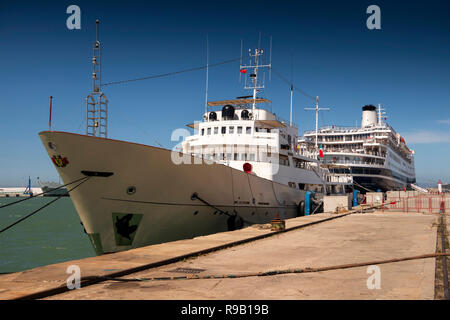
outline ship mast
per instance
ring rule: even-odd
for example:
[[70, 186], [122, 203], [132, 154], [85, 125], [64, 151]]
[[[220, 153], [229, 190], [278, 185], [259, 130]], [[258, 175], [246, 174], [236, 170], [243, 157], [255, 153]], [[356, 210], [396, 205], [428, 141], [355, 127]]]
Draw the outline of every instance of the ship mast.
[[99, 20], [96, 20], [96, 40], [93, 45], [92, 72], [92, 92], [86, 97], [86, 134], [88, 135], [107, 138], [107, 120], [108, 100], [105, 95], [101, 91], [101, 45], [98, 38], [99, 24]]
[[329, 111], [331, 109], [329, 108], [323, 108], [319, 107], [319, 98], [317, 95], [315, 101], [316, 101], [316, 105], [315, 108], [305, 108], [305, 110], [314, 110], [315, 112], [315, 144], [316, 154], [318, 151], [318, 121], [319, 111], [325, 110]]
[[386, 112], [383, 112], [384, 109], [381, 108], [381, 104], [378, 104], [378, 125], [381, 126], [383, 124], [382, 119], [382, 117], [386, 115]]
[[[256, 95], [259, 90], [264, 88], [264, 83], [260, 83], [258, 80], [258, 72], [260, 68], [271, 68], [271, 63], [264, 65], [259, 65], [259, 58], [263, 53], [262, 49], [256, 48], [253, 55], [251, 49], [249, 49], [249, 53], [250, 61], [249, 65], [240, 65], [240, 71], [245, 70], [245, 74], [247, 69], [253, 69], [253, 73], [249, 75], [251, 79], [251, 85], [247, 86], [247, 82], [243, 88], [248, 89], [253, 91], [253, 100], [256, 99]], [[253, 101], [252, 107], [252, 111], [255, 112], [256, 103], [257, 102]], [[251, 63], [253, 59], [253, 64]]]

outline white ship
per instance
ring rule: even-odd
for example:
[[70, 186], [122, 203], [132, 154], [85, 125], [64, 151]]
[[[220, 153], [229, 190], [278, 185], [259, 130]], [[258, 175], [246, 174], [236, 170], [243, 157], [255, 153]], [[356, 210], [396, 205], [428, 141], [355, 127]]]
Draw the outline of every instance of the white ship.
[[231, 230], [252, 224], [266, 223], [278, 216], [283, 219], [295, 217], [303, 213], [306, 191], [316, 191], [319, 199], [327, 189], [351, 185], [351, 181], [336, 182], [327, 171], [319, 167], [316, 160], [299, 154], [297, 146], [298, 128], [292, 123], [288, 124], [277, 117], [271, 110], [271, 101], [256, 96], [261, 84], [257, 75], [265, 66], [259, 64], [259, 57], [263, 52], [260, 48], [250, 54], [250, 66], [241, 66], [241, 70], [249, 70], [248, 81], [253, 96], [229, 100], [209, 102], [201, 122], [189, 125], [196, 132], [183, 141], [181, 150], [174, 151], [162, 148], [106, 138], [107, 126], [107, 99], [100, 89], [100, 44], [97, 39], [94, 45], [93, 93], [87, 99], [87, 126], [86, 135], [65, 132], [45, 131], [38, 134], [65, 185], [87, 175], [90, 179], [69, 193], [82, 222], [98, 254], [120, 251], [147, 245]]
[[414, 151], [408, 148], [404, 138], [383, 120], [384, 114], [379, 104], [378, 113], [376, 107], [372, 105], [367, 105], [362, 108], [362, 118], [361, 127], [349, 127], [327, 126], [315, 131], [306, 131], [299, 141], [302, 155], [316, 155], [319, 147], [323, 156], [321, 163], [334, 166], [330, 170], [336, 174], [351, 174], [356, 188], [362, 192], [373, 191], [401, 190], [411, 187], [415, 182]]

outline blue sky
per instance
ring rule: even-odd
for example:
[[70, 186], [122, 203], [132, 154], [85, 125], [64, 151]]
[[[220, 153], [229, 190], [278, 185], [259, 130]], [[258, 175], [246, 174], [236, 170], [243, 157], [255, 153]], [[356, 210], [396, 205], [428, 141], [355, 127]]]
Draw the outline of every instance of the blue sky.
[[[240, 57], [240, 40], [244, 40], [244, 52], [256, 46], [261, 31], [262, 47], [269, 53], [269, 36], [273, 37], [273, 67], [300, 88], [313, 96], [318, 95], [323, 106], [332, 108], [320, 116], [320, 125], [354, 125], [360, 122], [362, 105], [381, 103], [388, 113], [388, 122], [405, 137], [409, 146], [416, 151], [416, 174], [419, 182], [450, 181], [448, 162], [450, 158], [450, 26], [448, 1], [413, 2], [409, 1], [273, 1], [269, 2], [215, 1], [202, 2], [188, 1], [71, 1], [0, 1], [0, 129], [0, 186], [21, 186], [30, 174], [32, 179], [57, 180], [57, 174], [38, 137], [38, 132], [47, 129], [49, 96], [54, 96], [53, 129], [85, 133], [85, 110], [84, 99], [91, 89], [91, 69], [92, 43], [95, 38], [95, 19], [101, 19], [100, 39], [102, 43], [103, 82], [141, 77], [204, 65], [206, 60], [206, 35], [209, 40], [209, 62], [213, 63]], [[201, 118], [205, 96], [205, 71], [197, 71], [166, 78], [107, 86], [102, 89], [109, 99], [109, 137], [153, 145], [157, 142], [169, 148], [175, 144], [169, 140], [172, 131]], [[231, 98], [248, 93], [239, 82], [239, 62], [209, 69], [209, 100]], [[289, 87], [272, 73], [272, 81], [266, 80], [265, 96], [273, 101], [273, 110], [283, 118], [289, 118]], [[313, 101], [295, 92], [294, 101], [294, 120], [302, 131], [314, 128], [314, 114], [302, 109], [312, 106]], [[68, 30], [66, 26], [66, 8], [73, 3], [81, 7], [81, 30]], [[381, 30], [367, 30], [366, 25], [366, 7], [376, 3], [381, 9]]]

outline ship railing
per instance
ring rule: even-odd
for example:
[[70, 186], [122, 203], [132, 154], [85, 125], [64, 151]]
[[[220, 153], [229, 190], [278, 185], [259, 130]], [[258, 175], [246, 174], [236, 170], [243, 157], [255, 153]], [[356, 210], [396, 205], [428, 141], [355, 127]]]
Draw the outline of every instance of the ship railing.
[[331, 164], [355, 164], [359, 165], [376, 166], [382, 167], [385, 165], [382, 163], [376, 163], [360, 161], [344, 160], [340, 160], [336, 161], [328, 161], [324, 163]]
[[[268, 103], [259, 103], [256, 109], [264, 110], [269, 112], [273, 114], [278, 121], [286, 125], [286, 126], [290, 126], [294, 127], [298, 129], [298, 125], [292, 121], [292, 125], [285, 119], [279, 116], [275, 113], [272, 110], [272, 105]], [[250, 111], [251, 113], [252, 109], [252, 104], [244, 104], [240, 105], [233, 105], [236, 111], [237, 110], [242, 110], [246, 109]], [[223, 107], [219, 106], [210, 107], [212, 106], [208, 107], [208, 112], [215, 111], [221, 111]], [[259, 120], [256, 116], [253, 120]], [[211, 120], [207, 119], [205, 120], [208, 122]]]
[[385, 158], [386, 156], [386, 154], [384, 153], [372, 152], [365, 152], [365, 150], [355, 149], [340, 149], [330, 148], [326, 148], [322, 150], [325, 152], [323, 153], [344, 153], [349, 154], [364, 155], [381, 157]]
[[[324, 126], [320, 128], [320, 132], [318, 133], [340, 133], [357, 132], [372, 131], [375, 129], [386, 129], [392, 130], [395, 135], [395, 130], [393, 130], [391, 126], [386, 123], [384, 123], [380, 126], [378, 125], [376, 126], [364, 128], [363, 127], [347, 126]], [[315, 130], [308, 130], [303, 133], [307, 135], [315, 134]]]
[[326, 178], [327, 182], [334, 183], [351, 183], [353, 182], [353, 178], [351, 175], [345, 174], [328, 174]]
[[272, 139], [276, 138], [277, 134], [277, 133], [256, 131], [253, 133], [253, 137], [259, 138], [263, 138]]
[[288, 123], [290, 122], [281, 117], [275, 114], [277, 120], [282, 123], [286, 125], [287, 126], [291, 126], [298, 129], [298, 125], [296, 123], [292, 122], [292, 124]]

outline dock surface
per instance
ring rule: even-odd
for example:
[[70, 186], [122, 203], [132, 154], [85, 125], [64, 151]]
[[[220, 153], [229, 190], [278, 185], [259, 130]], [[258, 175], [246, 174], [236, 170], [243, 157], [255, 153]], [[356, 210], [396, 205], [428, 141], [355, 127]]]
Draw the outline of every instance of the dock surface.
[[[17, 299], [29, 297], [34, 294], [48, 292], [41, 297], [47, 299], [294, 299], [435, 299], [435, 258], [419, 259], [378, 265], [380, 272], [380, 289], [370, 289], [367, 283], [370, 276], [367, 266], [318, 272], [275, 275], [262, 277], [252, 276], [239, 278], [139, 281], [122, 281], [108, 280], [57, 294], [50, 292], [56, 288], [65, 288], [68, 276], [66, 270], [69, 265], [76, 265], [80, 267], [82, 277], [111, 276], [123, 272], [122, 279], [181, 276], [194, 272], [199, 276], [208, 275], [237, 275], [245, 273], [298, 268], [314, 268], [392, 259], [436, 253], [438, 216], [412, 213], [376, 213], [331, 214], [325, 213], [286, 220], [286, 228], [295, 228], [287, 232], [273, 234], [266, 226], [258, 225], [239, 230], [144, 247], [122, 252], [56, 264], [11, 274], [0, 276], [0, 299]], [[238, 241], [247, 242], [200, 255], [189, 255], [234, 243]], [[450, 220], [447, 216], [447, 230], [450, 230]], [[142, 270], [138, 272], [126, 272], [132, 270]], [[250, 242], [255, 236], [260, 238]]]

